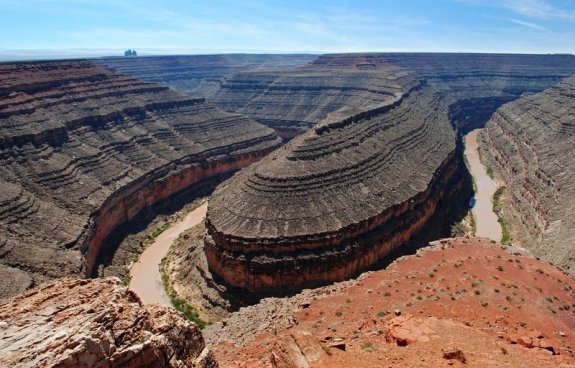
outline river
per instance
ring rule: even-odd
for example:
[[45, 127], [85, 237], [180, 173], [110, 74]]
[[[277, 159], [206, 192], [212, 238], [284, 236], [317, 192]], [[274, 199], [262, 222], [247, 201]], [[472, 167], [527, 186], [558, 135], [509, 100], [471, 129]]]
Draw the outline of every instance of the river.
[[160, 234], [150, 246], [143, 252], [138, 261], [132, 267], [130, 271], [131, 278], [129, 288], [135, 292], [142, 300], [144, 304], [159, 304], [171, 306], [169, 299], [165, 294], [161, 278], [159, 267], [160, 262], [167, 254], [171, 245], [174, 241], [183, 231], [196, 225], [203, 221], [206, 215], [208, 203], [206, 202], [186, 215], [183, 219], [175, 223], [169, 228]]
[[468, 163], [468, 168], [474, 180], [476, 189], [475, 198], [475, 204], [472, 209], [473, 214], [476, 227], [475, 235], [479, 237], [486, 237], [501, 242], [502, 232], [501, 226], [498, 221], [498, 216], [493, 211], [493, 196], [498, 187], [497, 183], [487, 174], [486, 168], [480, 161], [478, 150], [477, 136], [481, 132], [481, 128], [472, 131], [465, 136], [465, 151], [464, 153]]

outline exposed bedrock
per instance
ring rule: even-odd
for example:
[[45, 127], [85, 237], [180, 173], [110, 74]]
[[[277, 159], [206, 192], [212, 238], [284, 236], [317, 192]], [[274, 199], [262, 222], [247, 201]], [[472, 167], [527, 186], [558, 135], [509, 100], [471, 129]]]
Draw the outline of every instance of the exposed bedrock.
[[494, 54], [457, 54], [380, 53], [376, 54], [334, 54], [322, 55], [306, 66], [290, 71], [261, 72], [257, 71], [243, 72], [225, 78], [218, 90], [208, 98], [226, 111], [243, 113], [275, 129], [280, 136], [288, 139], [298, 135], [325, 118], [327, 114], [345, 106], [363, 108], [370, 104], [384, 103], [386, 99], [385, 92], [389, 92], [389, 82], [384, 80], [393, 73], [381, 73], [379, 69], [399, 67], [416, 73], [443, 94], [454, 115], [461, 133], [465, 133], [475, 127], [482, 127], [496, 108], [527, 93], [539, 92], [553, 85], [562, 79], [575, 73], [575, 57], [571, 55], [516, 55]]
[[179, 94], [163, 86], [112, 73], [85, 61], [0, 64], [0, 262], [3, 270], [29, 286], [30, 280], [9, 269], [22, 269], [36, 282], [57, 276], [92, 274], [100, 247], [116, 227], [126, 224], [144, 209], [168, 199], [173, 195], [214, 176], [234, 171], [251, 163], [279, 146], [280, 140], [272, 130], [245, 117], [224, 112], [200, 99]]
[[448, 109], [439, 93], [425, 84], [404, 75], [405, 88], [387, 103], [364, 110], [357, 109], [341, 110], [261, 161], [242, 171], [216, 189], [209, 202], [206, 224], [208, 235], [205, 240], [205, 251], [210, 269], [228, 284], [257, 293], [276, 293], [346, 279], [373, 265], [395, 248], [401, 246], [422, 228], [436, 211], [438, 204], [460, 187], [459, 156], [456, 150], [455, 135], [448, 118]]
[[211, 351], [206, 347], [200, 329], [174, 309], [158, 305], [144, 305], [132, 291], [127, 290], [118, 278], [102, 278], [95, 280], [81, 280], [66, 278], [41, 285], [25, 293], [0, 301], [0, 366], [25, 368], [42, 367], [78, 368], [82, 367], [105, 368], [120, 367], [124, 368], [165, 367], [218, 368]]
[[189, 55], [167, 56], [142, 56], [135, 58], [110, 58], [94, 59], [93, 62], [108, 69], [150, 82], [167, 84], [172, 88], [180, 92], [202, 97], [208, 97], [214, 94], [223, 78], [242, 71], [255, 70], [270, 70], [287, 69], [303, 65], [313, 60], [316, 56], [303, 54], [299, 55], [233, 54], [222, 54], [220, 55]]
[[575, 139], [575, 77], [571, 77], [540, 93], [519, 99], [500, 108], [488, 123], [482, 137], [487, 156], [507, 187], [503, 200], [504, 216], [511, 226], [513, 237], [533, 250], [536, 255], [575, 272], [575, 219], [575, 166], [572, 155]]
[[297, 69], [265, 72], [257, 71], [238, 73], [225, 79], [216, 93], [209, 99], [226, 111], [242, 113], [253, 118], [257, 121], [274, 129], [281, 137], [290, 139], [302, 133], [319, 122], [327, 118], [329, 114], [342, 108], [363, 110], [389, 103], [415, 79], [407, 71], [382, 62], [373, 65], [369, 68], [364, 68], [360, 59], [355, 64], [342, 67], [338, 65], [318, 66], [311, 64]]

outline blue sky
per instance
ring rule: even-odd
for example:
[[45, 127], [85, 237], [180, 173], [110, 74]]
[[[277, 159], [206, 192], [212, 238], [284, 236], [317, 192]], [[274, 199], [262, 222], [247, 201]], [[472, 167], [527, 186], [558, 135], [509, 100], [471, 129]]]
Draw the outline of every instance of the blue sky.
[[93, 49], [95, 53], [113, 53], [123, 49], [133, 48], [143, 53], [279, 52], [427, 51], [476, 52], [575, 53], [575, 0], [388, 0], [372, 1], [300, 0], [278, 1], [248, 0], [229, 1], [71, 0], [0, 0], [0, 51], [13, 50], [66, 50]]

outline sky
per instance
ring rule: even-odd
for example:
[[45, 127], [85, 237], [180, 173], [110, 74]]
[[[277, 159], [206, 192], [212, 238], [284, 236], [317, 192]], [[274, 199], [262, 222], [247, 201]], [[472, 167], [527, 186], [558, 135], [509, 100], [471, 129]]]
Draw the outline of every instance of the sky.
[[300, 52], [314, 53], [375, 51], [388, 52], [499, 52], [522, 53], [575, 53], [575, 0], [388, 0], [370, 1], [304, 0], [274, 1], [252, 0], [219, 1], [187, 0], [0, 0], [0, 56], [14, 55], [119, 54], [127, 48], [138, 50], [140, 54], [167, 54], [253, 52], [289, 53]]

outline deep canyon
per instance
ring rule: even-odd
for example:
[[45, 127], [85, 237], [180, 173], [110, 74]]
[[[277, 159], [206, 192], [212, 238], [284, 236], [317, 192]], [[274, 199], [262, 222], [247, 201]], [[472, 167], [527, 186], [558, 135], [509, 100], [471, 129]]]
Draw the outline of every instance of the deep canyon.
[[[499, 334], [509, 347], [518, 344], [553, 356], [533, 358], [534, 365], [573, 363], [573, 279], [568, 273], [575, 267], [573, 251], [572, 163], [568, 160], [574, 134], [575, 56], [569, 55], [420, 54], [367, 53], [321, 55], [243, 55], [171, 56], [0, 64], [0, 298], [0, 347], [11, 353], [2, 362], [13, 365], [24, 353], [32, 357], [41, 346], [13, 327], [44, 324], [26, 305], [37, 305], [50, 323], [40, 331], [46, 339], [60, 326], [89, 325], [97, 332], [75, 342], [52, 345], [59, 353], [25, 361], [29, 367], [41, 364], [83, 364], [92, 360], [115, 366], [147, 360], [168, 366], [239, 366], [232, 356], [241, 352], [244, 366], [321, 366], [347, 366], [363, 350], [378, 352], [361, 344], [387, 344], [407, 366], [414, 362], [395, 349], [399, 330], [431, 329], [442, 336], [461, 335], [483, 341], [493, 354], [500, 349]], [[198, 295], [195, 307], [215, 322], [205, 330], [208, 349], [198, 328], [170, 309], [147, 306], [137, 295], [106, 275], [125, 276], [146, 244], [143, 240], [155, 218], [208, 194], [207, 219], [181, 237], [166, 261], [168, 284], [182, 295]], [[500, 199], [500, 214], [511, 235], [509, 252], [502, 251], [495, 241], [471, 238], [473, 227], [458, 228], [467, 213], [473, 185], [463, 160], [463, 137], [476, 128], [485, 128], [478, 139], [482, 159], [506, 187]], [[350, 295], [364, 302], [367, 311], [353, 317], [362, 326], [349, 330], [327, 314], [343, 313]], [[468, 234], [467, 238], [439, 241], [427, 250], [391, 263], [397, 257], [439, 238]], [[512, 347], [503, 359], [509, 367], [521, 360], [521, 351]], [[420, 317], [391, 320], [391, 309]], [[366, 295], [393, 295], [386, 306]], [[484, 321], [463, 309], [486, 309]], [[53, 297], [63, 314], [43, 302]], [[413, 335], [405, 345], [426, 346]], [[482, 267], [501, 277], [487, 280]], [[529, 336], [531, 343], [520, 343], [516, 335]], [[469, 352], [472, 361], [488, 358]], [[520, 308], [527, 298], [538, 303]], [[505, 298], [500, 292], [499, 288], [510, 289]], [[342, 340], [349, 350], [340, 352]], [[147, 346], [145, 336], [155, 336]]]

